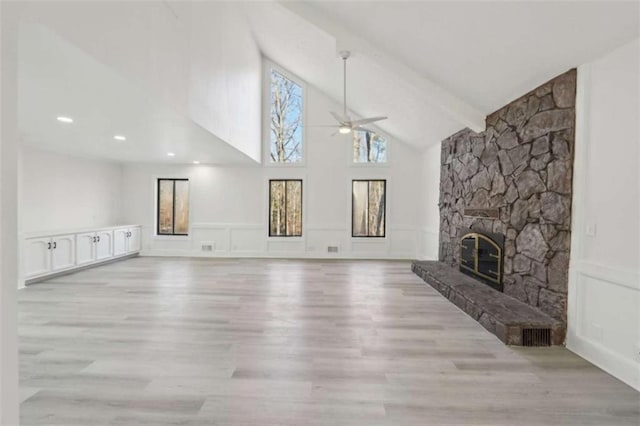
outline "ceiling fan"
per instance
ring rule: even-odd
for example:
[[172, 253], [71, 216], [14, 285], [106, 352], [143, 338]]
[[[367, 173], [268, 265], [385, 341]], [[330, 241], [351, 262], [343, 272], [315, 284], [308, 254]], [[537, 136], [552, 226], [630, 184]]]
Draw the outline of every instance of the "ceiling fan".
[[342, 134], [348, 134], [356, 131], [374, 133], [375, 132], [363, 126], [368, 124], [387, 119], [389, 117], [382, 116], [366, 118], [355, 120], [351, 120], [350, 116], [347, 113], [347, 60], [350, 56], [350, 51], [341, 51], [339, 54], [343, 61], [344, 76], [343, 83], [343, 111], [342, 115], [332, 111], [331, 114], [339, 123], [334, 127], [338, 127], [338, 132]]

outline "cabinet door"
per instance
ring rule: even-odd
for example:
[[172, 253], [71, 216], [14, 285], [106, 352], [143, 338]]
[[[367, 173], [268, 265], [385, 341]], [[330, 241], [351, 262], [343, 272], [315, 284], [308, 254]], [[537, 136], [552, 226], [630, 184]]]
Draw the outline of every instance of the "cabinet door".
[[25, 240], [24, 253], [24, 272], [26, 278], [32, 277], [44, 274], [49, 272], [51, 268], [51, 250], [49, 249], [51, 242], [51, 238], [48, 237], [44, 238], [33, 238]]
[[113, 231], [100, 231], [96, 233], [97, 237], [96, 250], [96, 260], [102, 260], [107, 259], [113, 256]]
[[65, 235], [63, 236], [57, 236], [52, 238], [53, 246], [51, 251], [52, 255], [52, 271], [55, 271], [69, 268], [75, 266], [75, 235]]
[[91, 263], [96, 259], [95, 253], [95, 249], [96, 245], [94, 241], [96, 237], [96, 233], [83, 233], [81, 234], [77, 234], [76, 239], [76, 265], [82, 265]]
[[140, 251], [141, 247], [141, 233], [139, 227], [129, 228], [129, 234], [128, 251], [129, 253], [136, 252]]
[[114, 241], [113, 256], [117, 256], [126, 254], [128, 250], [128, 245], [127, 243], [129, 238], [127, 237], [128, 233], [128, 229], [115, 229], [114, 232]]

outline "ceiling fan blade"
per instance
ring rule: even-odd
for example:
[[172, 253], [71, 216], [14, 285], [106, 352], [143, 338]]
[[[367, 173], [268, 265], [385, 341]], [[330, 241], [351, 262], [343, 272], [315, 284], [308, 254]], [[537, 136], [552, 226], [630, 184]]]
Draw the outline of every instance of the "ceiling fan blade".
[[351, 122], [350, 123], [352, 127], [358, 127], [361, 125], [370, 123], [387, 119], [389, 117], [383, 116], [379, 116], [381, 117], [376, 117], [366, 118], [358, 120], [355, 120]]
[[349, 121], [349, 117], [344, 117], [339, 114], [335, 112], [331, 111], [330, 113], [340, 124], [345, 123]]
[[332, 111], [329, 113], [339, 122], [340, 133], [347, 134], [351, 131], [365, 132], [370, 133], [376, 133], [371, 130], [361, 127], [363, 125], [387, 119], [389, 117], [383, 116], [371, 117], [352, 121], [347, 112], [347, 60], [350, 56], [350, 51], [341, 51], [340, 56], [343, 61], [343, 114], [341, 115]]
[[327, 128], [335, 128], [342, 127], [338, 124], [334, 124], [330, 125], [305, 125], [302, 127], [310, 127]]

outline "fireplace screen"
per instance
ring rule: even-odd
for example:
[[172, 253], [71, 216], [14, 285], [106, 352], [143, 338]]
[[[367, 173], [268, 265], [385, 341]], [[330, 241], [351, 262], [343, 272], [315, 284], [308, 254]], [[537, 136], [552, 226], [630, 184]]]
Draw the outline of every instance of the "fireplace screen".
[[502, 247], [496, 240], [503, 240], [503, 238], [492, 238], [488, 235], [477, 232], [470, 232], [463, 236], [461, 241], [460, 266], [461, 271], [478, 279], [499, 291], [503, 291], [502, 276]]

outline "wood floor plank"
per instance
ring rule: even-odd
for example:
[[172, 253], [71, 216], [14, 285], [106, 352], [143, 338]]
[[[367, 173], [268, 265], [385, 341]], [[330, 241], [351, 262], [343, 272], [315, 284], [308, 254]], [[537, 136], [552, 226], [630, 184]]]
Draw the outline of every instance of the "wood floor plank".
[[638, 426], [640, 422], [640, 394], [564, 348], [508, 348], [412, 273], [408, 261], [354, 261], [160, 258], [138, 257], [41, 282], [19, 292], [20, 380], [21, 420], [24, 425], [214, 425], [221, 426], [346, 425], [389, 426], [430, 425], [611, 425]]

